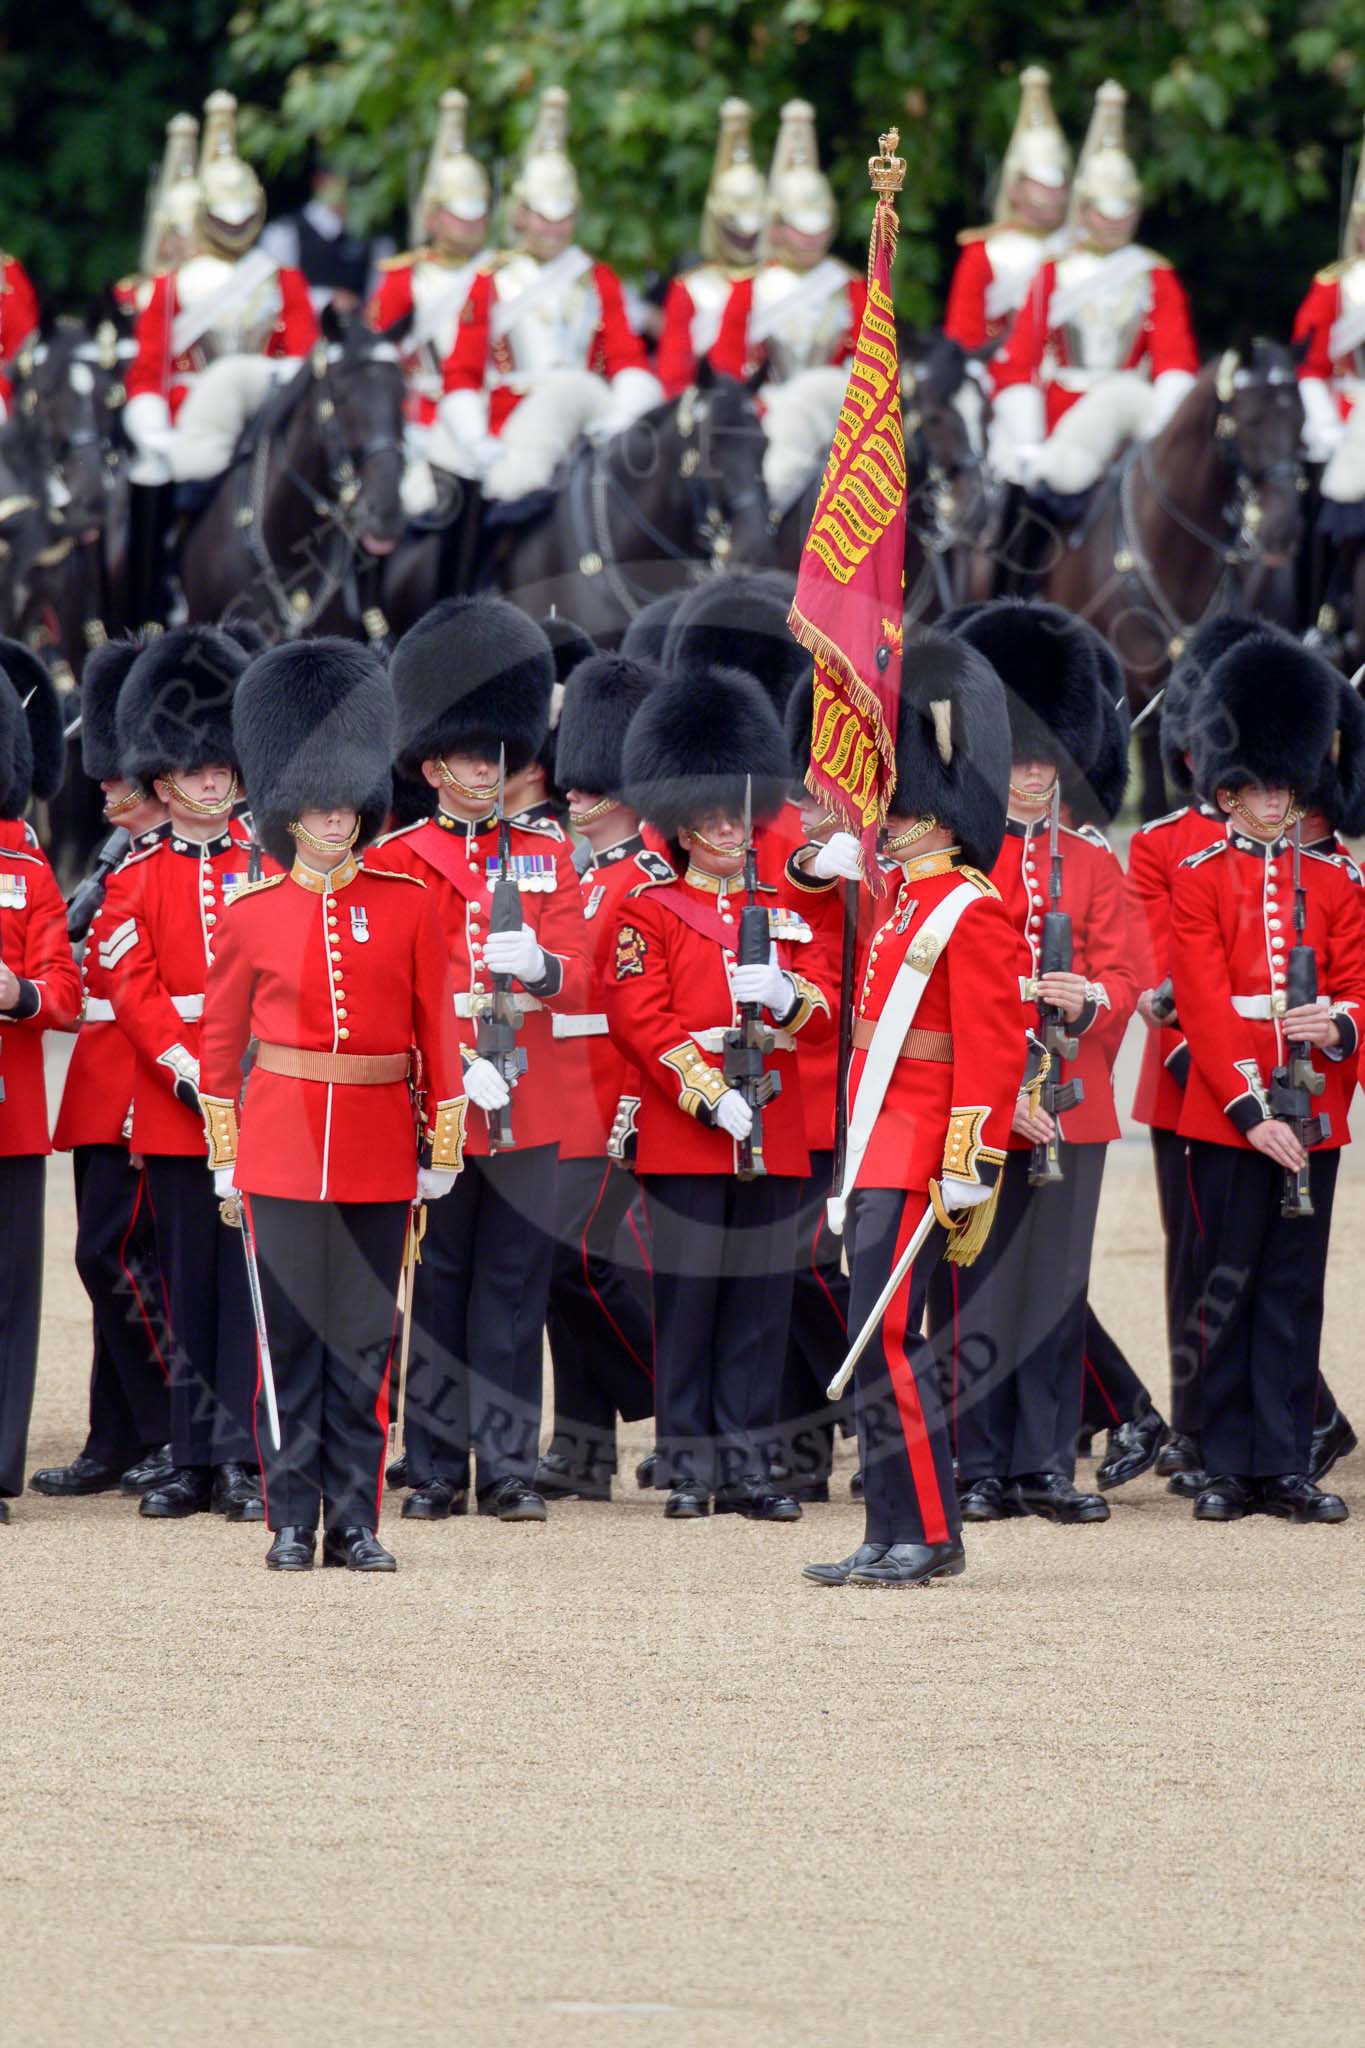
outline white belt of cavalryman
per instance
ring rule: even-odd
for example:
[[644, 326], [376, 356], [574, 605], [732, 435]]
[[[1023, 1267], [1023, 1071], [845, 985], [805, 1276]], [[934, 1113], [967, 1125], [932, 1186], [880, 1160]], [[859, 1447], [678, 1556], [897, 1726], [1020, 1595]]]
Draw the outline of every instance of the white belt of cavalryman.
[[[85, 1022], [113, 1022], [116, 1017], [114, 1005], [107, 999], [87, 997], [83, 1005], [82, 1015]], [[204, 1009], [204, 995], [175, 996], [169, 999], [180, 1017], [187, 1021], [196, 1021], [202, 1018]]]

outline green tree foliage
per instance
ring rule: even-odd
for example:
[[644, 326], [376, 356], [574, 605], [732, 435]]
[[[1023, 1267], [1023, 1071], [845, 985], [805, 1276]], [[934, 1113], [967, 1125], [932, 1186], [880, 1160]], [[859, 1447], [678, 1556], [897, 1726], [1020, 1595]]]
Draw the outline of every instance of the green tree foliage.
[[844, 208], [844, 251], [857, 262], [869, 216], [865, 163], [881, 129], [895, 122], [909, 164], [897, 285], [903, 312], [926, 324], [939, 316], [957, 229], [979, 219], [1015, 113], [1018, 71], [1031, 60], [1049, 64], [1063, 124], [1078, 145], [1097, 84], [1112, 74], [1130, 89], [1130, 139], [1146, 176], [1150, 204], [1144, 235], [1179, 263], [1209, 347], [1246, 324], [1283, 329], [1313, 269], [1337, 254], [1344, 181], [1365, 110], [1365, 0], [1057, 0], [1045, 11], [1016, 0], [490, 0], [247, 0], [232, 13], [216, 0], [86, 0], [87, 35], [73, 38], [65, 11], [28, 9], [0, 78], [10, 141], [0, 173], [1, 231], [50, 288], [92, 283], [132, 260], [146, 176], [167, 115], [223, 82], [244, 94], [244, 138], [268, 176], [296, 180], [317, 146], [334, 153], [357, 177], [357, 204], [370, 224], [403, 227], [443, 87], [458, 83], [472, 99], [471, 141], [505, 191], [545, 84], [571, 90], [573, 146], [586, 196], [581, 236], [632, 276], [669, 268], [694, 247], [721, 99], [740, 91], [754, 104], [760, 158], [770, 150], [780, 102], [798, 93], [816, 104], [824, 160]]

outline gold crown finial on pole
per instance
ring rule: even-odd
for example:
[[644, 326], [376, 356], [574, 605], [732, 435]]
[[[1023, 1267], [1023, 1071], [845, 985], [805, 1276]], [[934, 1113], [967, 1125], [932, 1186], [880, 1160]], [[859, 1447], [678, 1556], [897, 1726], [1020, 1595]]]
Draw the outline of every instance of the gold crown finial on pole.
[[871, 185], [881, 199], [890, 197], [902, 189], [906, 173], [906, 162], [896, 154], [900, 133], [894, 128], [879, 137], [879, 153], [868, 160], [868, 171]]

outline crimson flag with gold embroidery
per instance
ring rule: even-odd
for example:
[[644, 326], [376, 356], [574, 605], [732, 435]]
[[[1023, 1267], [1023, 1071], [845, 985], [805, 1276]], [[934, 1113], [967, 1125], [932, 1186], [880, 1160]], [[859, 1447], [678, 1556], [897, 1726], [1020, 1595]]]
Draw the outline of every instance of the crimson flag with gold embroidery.
[[814, 658], [814, 705], [808, 786], [862, 842], [864, 874], [874, 894], [881, 888], [876, 846], [895, 788], [895, 751], [903, 646], [906, 473], [897, 340], [890, 283], [898, 223], [891, 199], [883, 195], [876, 208], [869, 252], [867, 299], [839, 419], [804, 548], [789, 627]]

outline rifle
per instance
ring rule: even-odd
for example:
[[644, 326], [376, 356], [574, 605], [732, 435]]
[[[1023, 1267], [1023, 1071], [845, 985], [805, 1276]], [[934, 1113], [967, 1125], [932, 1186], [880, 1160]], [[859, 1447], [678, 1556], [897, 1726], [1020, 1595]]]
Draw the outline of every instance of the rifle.
[[[527, 1054], [516, 1042], [523, 1015], [513, 996], [510, 976], [493, 975], [491, 996], [485, 998], [476, 1018], [476, 1057], [489, 1060], [511, 1090], [527, 1068]], [[505, 748], [500, 747], [496, 816], [498, 827], [498, 873], [493, 889], [489, 928], [492, 933], [520, 930], [523, 920], [520, 895], [512, 870], [510, 824], [505, 811]], [[496, 1112], [487, 1112], [490, 1125], [490, 1152], [516, 1148], [509, 1103]]]
[[94, 866], [90, 873], [78, 886], [66, 906], [67, 935], [73, 944], [78, 944], [86, 938], [96, 915], [103, 904], [109, 875], [120, 865], [131, 844], [131, 836], [124, 827], [116, 827], [107, 837], [98, 852]]
[[1163, 982], [1152, 991], [1150, 1007], [1152, 1014], [1160, 1024], [1171, 1024], [1176, 1019], [1176, 1008], [1172, 978], [1168, 975]]
[[[1294, 1042], [1287, 1047], [1287, 1059], [1273, 1070], [1269, 1093], [1270, 1110], [1275, 1117], [1291, 1125], [1306, 1154], [1330, 1135], [1330, 1116], [1312, 1114], [1312, 1099], [1323, 1094], [1326, 1077], [1313, 1067], [1310, 1045]], [[1295, 943], [1288, 956], [1284, 1009], [1318, 1002], [1316, 950], [1304, 941], [1306, 925], [1306, 897], [1301, 878], [1301, 825], [1297, 818], [1294, 825], [1293, 878]], [[1297, 1171], [1286, 1170], [1280, 1211], [1285, 1218], [1309, 1217], [1314, 1213], [1309, 1180], [1308, 1158]]]
[[[1044, 914], [1038, 976], [1073, 970], [1074, 946], [1071, 916], [1060, 909], [1063, 881], [1059, 833], [1060, 780], [1054, 784], [1050, 826], [1049, 910]], [[1042, 1041], [1047, 1056], [1039, 1096], [1040, 1107], [1054, 1118], [1078, 1105], [1084, 1098], [1083, 1082], [1076, 1078], [1062, 1084], [1058, 1079], [1062, 1061], [1077, 1058], [1078, 1040], [1067, 1032], [1066, 1021], [1060, 1007], [1037, 1002]], [[1033, 1145], [1029, 1171], [1029, 1185], [1037, 1187], [1058, 1183], [1064, 1178], [1060, 1158], [1060, 1141], [1055, 1128], [1051, 1139]]]
[[[737, 1177], [745, 1181], [765, 1175], [762, 1115], [764, 1107], [781, 1092], [781, 1075], [765, 1070], [765, 1057], [774, 1047], [774, 1033], [763, 1021], [762, 1004], [740, 1004], [740, 1024], [726, 1032], [723, 1044], [723, 1074], [728, 1085], [737, 1089], [751, 1108], [753, 1120], [749, 1136], [739, 1143]], [[772, 945], [768, 914], [758, 897], [757, 854], [752, 832], [751, 777], [746, 777], [744, 820], [744, 885], [746, 901], [740, 915], [736, 960], [740, 966], [767, 964]]]

